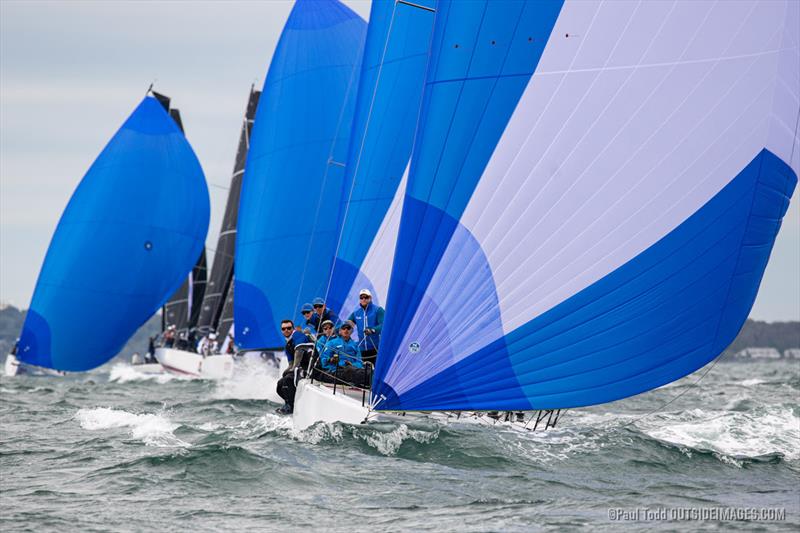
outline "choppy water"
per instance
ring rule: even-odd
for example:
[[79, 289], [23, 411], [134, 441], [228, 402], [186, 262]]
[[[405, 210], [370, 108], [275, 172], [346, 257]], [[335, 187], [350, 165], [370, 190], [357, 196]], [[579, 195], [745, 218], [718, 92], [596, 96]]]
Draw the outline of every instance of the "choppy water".
[[625, 523], [641, 530], [657, 528], [751, 529], [755, 524], [768, 529], [796, 530], [800, 524], [800, 364], [781, 362], [717, 365], [702, 382], [660, 413], [638, 418], [691, 386], [695, 376], [645, 395], [605, 406], [567, 412], [555, 430], [537, 433], [460, 422], [358, 427], [322, 424], [301, 432], [293, 429], [289, 418], [276, 416], [260, 374], [220, 384], [141, 375], [125, 364], [64, 378], [0, 378], [0, 530], [159, 530], [212, 531], [250, 528], [257, 530], [400, 530], [521, 531], [583, 527], [616, 531], [621, 525], [608, 519], [608, 508], [749, 507], [786, 508], [785, 520], [776, 522]]

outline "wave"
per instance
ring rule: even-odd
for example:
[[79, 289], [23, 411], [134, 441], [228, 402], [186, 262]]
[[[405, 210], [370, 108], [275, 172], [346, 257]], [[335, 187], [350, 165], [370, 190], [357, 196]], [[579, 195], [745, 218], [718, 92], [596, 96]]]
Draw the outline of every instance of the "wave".
[[708, 411], [696, 409], [679, 414], [663, 415], [645, 424], [636, 424], [640, 431], [652, 438], [677, 448], [690, 458], [694, 452], [711, 453], [724, 462], [740, 466], [745, 462], [775, 458], [796, 461], [800, 458], [800, 449], [797, 445], [800, 440], [800, 419], [792, 407], [777, 405], [762, 408], [747, 412], [733, 411]]
[[135, 381], [155, 381], [162, 384], [177, 378], [178, 376], [165, 372], [156, 373], [144, 372], [132, 365], [125, 363], [116, 363], [110, 368], [108, 382], [125, 383]]
[[79, 409], [75, 415], [75, 419], [79, 422], [82, 428], [91, 431], [121, 428], [127, 428], [132, 438], [142, 441], [145, 445], [161, 447], [186, 447], [190, 445], [176, 437], [173, 433], [180, 425], [172, 422], [163, 414], [137, 414], [122, 410], [100, 407], [102, 408]]

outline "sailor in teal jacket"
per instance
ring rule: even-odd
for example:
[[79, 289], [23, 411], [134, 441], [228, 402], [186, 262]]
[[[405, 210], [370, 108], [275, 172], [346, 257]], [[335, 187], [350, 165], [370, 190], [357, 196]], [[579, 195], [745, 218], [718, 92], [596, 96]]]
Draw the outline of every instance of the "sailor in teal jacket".
[[322, 354], [325, 350], [328, 344], [337, 336], [333, 328], [334, 325], [332, 321], [327, 320], [322, 323], [321, 328], [321, 334], [316, 337], [316, 342], [315, 346], [318, 354]]
[[336, 373], [337, 362], [334, 358], [338, 359], [338, 367], [351, 366], [355, 368], [362, 368], [362, 363], [357, 343], [351, 337], [353, 329], [353, 323], [348, 321], [341, 325], [339, 332], [339, 336], [330, 340], [320, 358], [320, 362], [322, 366], [328, 373]]
[[383, 308], [372, 303], [372, 297], [371, 292], [367, 289], [362, 289], [359, 294], [359, 307], [349, 315], [348, 320], [355, 323], [359, 334], [359, 349], [361, 353], [362, 360], [374, 363], [378, 350], [385, 312]]

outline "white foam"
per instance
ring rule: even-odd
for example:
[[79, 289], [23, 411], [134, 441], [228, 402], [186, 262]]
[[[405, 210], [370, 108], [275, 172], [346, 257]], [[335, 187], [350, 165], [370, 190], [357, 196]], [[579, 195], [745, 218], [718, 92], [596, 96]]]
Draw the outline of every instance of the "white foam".
[[679, 415], [677, 420], [671, 421], [662, 417], [658, 420], [647, 423], [647, 427], [640, 427], [645, 433], [654, 438], [678, 446], [686, 455], [691, 455], [692, 451], [711, 451], [722, 460], [735, 464], [740, 464], [737, 460], [777, 455], [789, 460], [796, 460], [800, 458], [800, 449], [797, 445], [800, 440], [800, 420], [790, 407], [771, 406], [758, 413], [751, 413], [723, 411], [713, 412], [695, 409]]
[[439, 433], [438, 429], [432, 432], [428, 432], [409, 428], [406, 424], [401, 424], [388, 432], [384, 432], [374, 429], [366, 430], [354, 429], [354, 435], [359, 438], [363, 439], [366, 443], [382, 454], [388, 456], [395, 455], [398, 451], [403, 443], [409, 439], [420, 443], [427, 444], [433, 442], [438, 437]]
[[125, 363], [116, 363], [111, 368], [109, 374], [109, 381], [112, 382], [124, 383], [134, 381], [146, 381], [151, 380], [160, 383], [165, 383], [176, 378], [178, 376], [164, 372], [158, 373], [144, 372], [132, 365]]
[[134, 439], [142, 440], [146, 445], [155, 446], [169, 447], [180, 446], [190, 446], [173, 435], [173, 431], [179, 427], [162, 414], [138, 414], [120, 410], [102, 407], [103, 408], [80, 409], [75, 416], [83, 429], [93, 431], [120, 428], [127, 428]]
[[766, 383], [767, 381], [762, 379], [754, 378], [753, 379], [749, 379], [741, 381], [739, 384], [745, 387], [750, 387]]
[[[303, 430], [297, 430], [292, 427], [289, 432], [290, 437], [298, 441], [311, 444], [317, 444], [324, 441], [331, 441], [338, 442], [342, 440], [343, 436], [343, 425], [336, 423], [329, 423], [321, 422], [313, 425]], [[291, 421], [291, 416], [285, 419]]]
[[266, 400], [276, 403], [282, 404], [283, 400], [277, 395], [276, 386], [281, 374], [278, 368], [266, 362], [249, 360], [237, 362], [235, 373], [230, 379], [216, 382], [216, 388], [213, 394], [214, 399], [253, 399]]

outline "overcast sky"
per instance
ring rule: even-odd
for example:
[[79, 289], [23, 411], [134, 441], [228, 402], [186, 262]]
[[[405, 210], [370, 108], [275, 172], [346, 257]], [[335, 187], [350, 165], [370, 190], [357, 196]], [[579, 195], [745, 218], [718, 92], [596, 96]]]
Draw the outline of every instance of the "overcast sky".
[[[187, 135], [201, 162], [210, 186], [212, 214], [207, 245], [214, 246], [226, 199], [227, 190], [213, 185], [228, 186], [246, 99], [252, 82], [260, 88], [281, 30], [292, 4], [284, 1], [202, 2], [187, 1], [165, 2], [49, 2], [0, 0], [0, 301], [27, 308], [50, 238], [62, 211], [74, 189], [99, 152], [144, 95], [149, 84], [155, 81], [155, 88], [173, 98], [174, 105], [180, 108]], [[750, 317], [768, 321], [800, 319], [800, 209], [796, 191]], [[369, 2], [356, 0], [345, 2], [365, 18], [369, 15]]]

